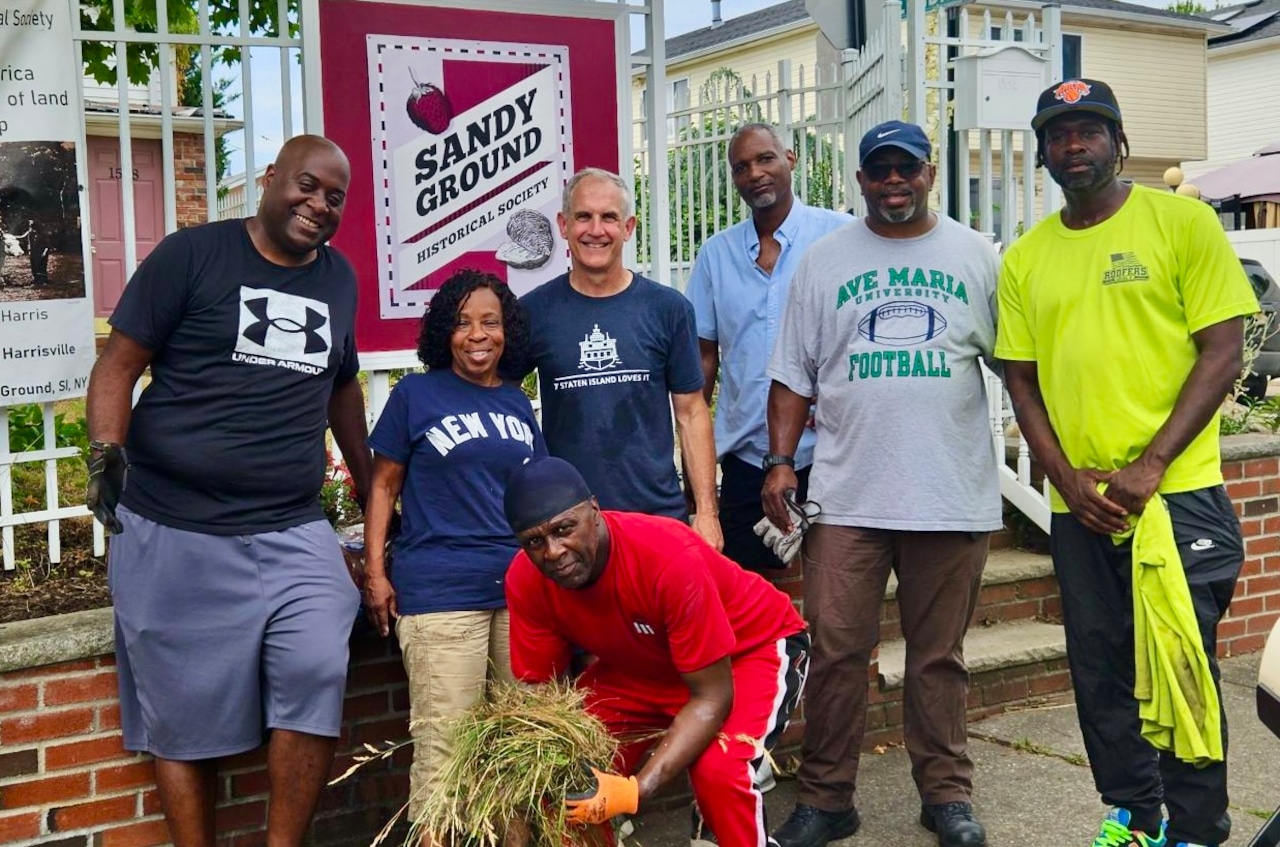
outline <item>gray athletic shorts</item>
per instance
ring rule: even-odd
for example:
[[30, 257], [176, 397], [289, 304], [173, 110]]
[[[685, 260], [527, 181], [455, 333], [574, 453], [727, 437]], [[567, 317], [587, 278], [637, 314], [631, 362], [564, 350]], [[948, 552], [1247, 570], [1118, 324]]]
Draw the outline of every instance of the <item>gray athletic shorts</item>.
[[221, 537], [162, 526], [122, 507], [117, 510], [125, 532], [111, 538], [108, 579], [113, 600], [124, 748], [174, 760], [199, 760], [234, 754], [262, 745], [266, 731], [276, 728], [329, 737], [339, 736], [348, 658], [348, 643], [360, 598], [346, 570], [335, 534], [327, 522], [319, 521], [280, 531]]

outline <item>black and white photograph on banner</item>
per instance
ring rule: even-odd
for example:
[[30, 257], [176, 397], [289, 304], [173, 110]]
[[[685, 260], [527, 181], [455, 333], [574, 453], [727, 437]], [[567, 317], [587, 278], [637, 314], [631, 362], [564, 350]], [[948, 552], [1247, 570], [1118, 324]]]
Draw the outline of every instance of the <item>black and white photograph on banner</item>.
[[25, 141], [21, 142], [0, 142], [0, 238], [4, 242], [0, 254], [0, 302], [85, 298], [85, 282], [75, 144], [70, 141]]

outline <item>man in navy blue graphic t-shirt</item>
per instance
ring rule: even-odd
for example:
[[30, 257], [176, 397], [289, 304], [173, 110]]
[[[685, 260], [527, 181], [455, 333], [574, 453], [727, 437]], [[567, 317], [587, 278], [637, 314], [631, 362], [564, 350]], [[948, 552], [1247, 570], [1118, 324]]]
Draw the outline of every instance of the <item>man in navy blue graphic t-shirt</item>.
[[675, 466], [671, 413], [674, 408], [683, 460], [694, 499], [693, 527], [718, 550], [722, 545], [715, 485], [715, 453], [710, 412], [701, 392], [703, 380], [692, 306], [678, 292], [630, 271], [623, 265], [622, 252], [636, 225], [626, 180], [606, 171], [589, 168], [576, 173], [567, 184], [558, 224], [571, 252], [571, 272], [547, 282], [522, 298], [531, 322], [532, 350], [540, 378], [544, 432], [550, 453], [570, 461], [582, 473], [604, 509], [645, 512], [685, 520], [689, 514]]
[[[215, 843], [216, 759], [253, 749], [268, 736], [271, 794], [267, 841], [279, 847], [300, 846], [328, 775], [341, 722], [350, 630], [360, 602], [318, 498], [327, 467], [325, 431], [330, 428], [351, 469], [357, 497], [367, 490], [370, 460], [354, 337], [356, 278], [348, 261], [326, 245], [341, 219], [351, 172], [346, 157], [330, 140], [301, 135], [287, 142], [265, 174], [258, 215], [181, 230], [166, 237], [136, 270], [110, 320], [112, 330], [88, 386], [87, 417], [91, 439], [88, 505], [113, 534], [109, 558], [124, 747], [154, 755], [156, 780], [168, 827], [177, 844]], [[148, 367], [151, 377], [135, 408], [131, 403], [133, 386]]]

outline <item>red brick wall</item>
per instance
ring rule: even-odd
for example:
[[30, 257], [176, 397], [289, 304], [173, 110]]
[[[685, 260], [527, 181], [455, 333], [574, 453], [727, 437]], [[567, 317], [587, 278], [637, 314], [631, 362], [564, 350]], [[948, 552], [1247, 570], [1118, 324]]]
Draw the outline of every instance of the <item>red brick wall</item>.
[[1244, 654], [1261, 649], [1280, 613], [1280, 457], [1270, 457], [1224, 460], [1223, 469], [1228, 491], [1241, 522], [1246, 558], [1228, 616], [1219, 626], [1219, 653], [1223, 656]]
[[205, 166], [204, 135], [195, 133], [174, 133], [173, 143], [175, 159], [176, 215], [179, 228], [184, 228], [207, 222], [207, 200], [205, 192]]
[[[150, 758], [125, 752], [121, 744], [114, 658], [106, 656], [0, 675], [0, 844], [52, 847], [146, 847], [170, 842], [154, 784], [154, 771]], [[399, 654], [386, 640], [365, 635], [353, 640], [352, 666], [344, 714], [344, 729], [332, 775], [336, 777], [350, 765], [352, 753], [363, 745], [403, 740], [407, 735], [408, 699]], [[410, 748], [402, 748], [389, 760], [370, 764], [346, 781], [325, 790], [309, 839], [317, 847], [365, 847], [407, 797]], [[254, 847], [265, 843], [267, 780], [263, 750], [223, 760], [219, 775], [218, 842], [226, 847]]]

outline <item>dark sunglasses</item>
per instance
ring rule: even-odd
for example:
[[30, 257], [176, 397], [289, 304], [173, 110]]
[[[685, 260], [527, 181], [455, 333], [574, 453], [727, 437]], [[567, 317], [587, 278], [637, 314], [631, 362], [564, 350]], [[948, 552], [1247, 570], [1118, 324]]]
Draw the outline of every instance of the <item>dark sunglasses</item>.
[[862, 166], [863, 173], [872, 181], [879, 182], [886, 180], [894, 170], [903, 180], [910, 180], [919, 176], [922, 172], [926, 163], [924, 160], [915, 159], [908, 162], [894, 163], [885, 162], [869, 163]]

